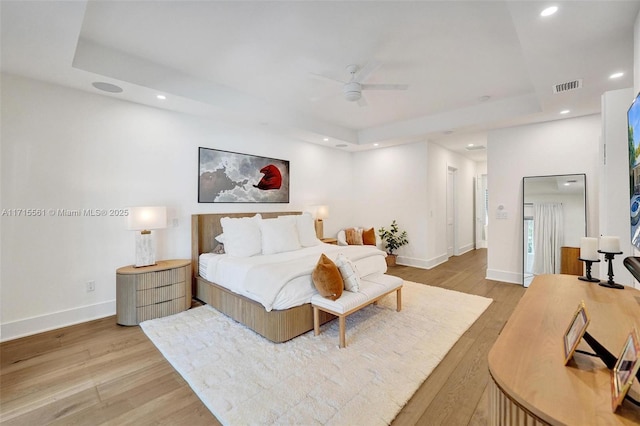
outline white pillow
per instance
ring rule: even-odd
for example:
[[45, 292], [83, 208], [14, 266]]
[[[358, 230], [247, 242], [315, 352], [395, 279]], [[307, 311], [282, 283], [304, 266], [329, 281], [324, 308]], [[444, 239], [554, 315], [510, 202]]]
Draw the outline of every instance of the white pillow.
[[302, 213], [304, 214], [293, 216], [296, 218], [296, 222], [299, 240], [302, 247], [309, 247], [318, 245], [320, 242], [316, 235], [314, 219], [310, 213]]
[[348, 245], [346, 241], [346, 235], [345, 230], [340, 230], [337, 235], [337, 244], [340, 246], [346, 246]]
[[335, 263], [338, 268], [343, 279], [344, 285], [345, 290], [352, 292], [358, 292], [361, 282], [360, 276], [357, 269], [356, 265], [342, 253], [339, 253], [336, 259]]
[[225, 243], [225, 239], [224, 233], [222, 233], [218, 235], [213, 238], [219, 243], [223, 244]]
[[260, 213], [252, 217], [238, 218], [223, 217], [220, 221], [223, 229], [225, 252], [231, 256], [240, 257], [249, 257], [262, 253], [262, 248], [261, 233], [259, 225], [262, 219]]
[[273, 254], [301, 249], [296, 224], [296, 220], [294, 216], [279, 216], [281, 217], [270, 219], [265, 219], [260, 222], [260, 226], [262, 242], [262, 254]]

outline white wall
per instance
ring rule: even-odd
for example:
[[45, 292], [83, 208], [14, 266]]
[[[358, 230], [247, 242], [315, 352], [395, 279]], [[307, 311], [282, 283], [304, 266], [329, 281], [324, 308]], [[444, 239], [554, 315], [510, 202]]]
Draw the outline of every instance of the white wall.
[[446, 194], [447, 170], [449, 166], [457, 168], [458, 244], [458, 255], [473, 249], [474, 239], [474, 190], [475, 162], [432, 143], [422, 142], [412, 144], [354, 153], [354, 199], [353, 226], [374, 226], [377, 230], [381, 226], [387, 227], [396, 218], [400, 228], [408, 232], [409, 244], [398, 250], [398, 263], [423, 268], [430, 268], [445, 261], [447, 257], [446, 224]]
[[[589, 235], [597, 235], [598, 227], [598, 196], [599, 178], [598, 153], [601, 128], [599, 115], [583, 117], [503, 129], [490, 132], [488, 138], [488, 159], [489, 229], [487, 278], [507, 282], [522, 283], [522, 264], [523, 260], [522, 239], [522, 177], [527, 176], [534, 176], [585, 173], [587, 190], [587, 223]], [[499, 205], [503, 205], [508, 215], [507, 219], [497, 219], [496, 214]]]
[[[2, 165], [2, 209], [115, 209], [136, 205], [166, 205], [169, 209], [169, 224], [176, 218], [179, 226], [154, 232], [158, 245], [157, 258], [190, 258], [190, 217], [192, 213], [211, 212], [297, 210], [312, 204], [326, 204], [331, 207], [330, 216], [325, 222], [325, 233], [334, 233], [351, 218], [350, 199], [352, 192], [352, 159], [350, 153], [269, 135], [264, 129], [237, 128], [207, 119], [161, 110], [19, 77], [3, 74], [1, 79], [2, 101], [1, 153]], [[115, 269], [134, 262], [134, 233], [126, 230], [125, 219], [118, 217], [15, 217], [3, 215], [1, 223], [1, 336], [3, 340], [115, 313]], [[290, 204], [197, 204], [197, 171], [199, 146], [208, 147], [290, 160], [291, 185]], [[91, 279], [96, 282], [96, 292], [86, 293], [84, 284]]]
[[428, 187], [427, 160], [428, 152], [426, 143], [415, 143], [374, 150], [365, 151], [354, 154], [354, 180], [352, 226], [373, 226], [377, 230], [382, 226], [388, 228], [392, 221], [396, 220], [401, 230], [407, 230], [409, 244], [398, 249], [398, 263], [424, 265], [428, 255], [427, 246], [429, 239], [426, 213]]

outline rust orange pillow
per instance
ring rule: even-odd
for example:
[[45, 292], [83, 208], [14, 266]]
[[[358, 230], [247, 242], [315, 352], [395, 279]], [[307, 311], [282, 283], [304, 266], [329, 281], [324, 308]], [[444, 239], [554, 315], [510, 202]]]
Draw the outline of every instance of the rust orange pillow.
[[375, 233], [374, 228], [371, 228], [367, 230], [363, 230], [362, 237], [364, 246], [365, 245], [376, 245], [376, 237]]
[[315, 268], [312, 273], [312, 279], [314, 284], [320, 295], [331, 300], [336, 300], [342, 295], [344, 284], [342, 277], [338, 268], [333, 261], [324, 254], [322, 254]]

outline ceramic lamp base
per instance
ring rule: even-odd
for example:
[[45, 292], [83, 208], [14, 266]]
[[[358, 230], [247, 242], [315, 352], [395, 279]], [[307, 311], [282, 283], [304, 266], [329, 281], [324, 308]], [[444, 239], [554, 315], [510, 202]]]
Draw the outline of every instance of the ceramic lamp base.
[[151, 234], [148, 230], [147, 232], [136, 233], [136, 258], [135, 267], [141, 267], [154, 265], [156, 264], [155, 257], [155, 253]]

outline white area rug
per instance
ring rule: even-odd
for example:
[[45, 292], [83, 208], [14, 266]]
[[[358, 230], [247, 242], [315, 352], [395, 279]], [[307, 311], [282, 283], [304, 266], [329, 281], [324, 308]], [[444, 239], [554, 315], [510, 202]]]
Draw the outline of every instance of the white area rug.
[[372, 305], [347, 317], [347, 348], [338, 348], [338, 320], [323, 325], [320, 336], [314, 336], [312, 331], [285, 343], [272, 343], [208, 306], [202, 306], [171, 316], [143, 322], [141, 327], [166, 358], [185, 379], [207, 407], [224, 424], [234, 425], [255, 424], [311, 424], [370, 425], [390, 423], [423, 382], [461, 336], [491, 303], [491, 299], [409, 282], [404, 282], [402, 312], [395, 312], [395, 293], [384, 298], [377, 306]]

